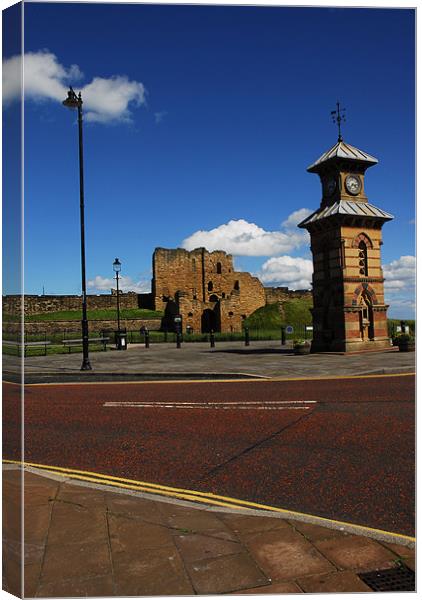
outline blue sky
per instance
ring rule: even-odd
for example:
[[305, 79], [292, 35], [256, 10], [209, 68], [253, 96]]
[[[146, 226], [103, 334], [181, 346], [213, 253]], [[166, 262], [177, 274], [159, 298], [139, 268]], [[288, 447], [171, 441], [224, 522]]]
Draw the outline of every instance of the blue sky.
[[[292, 288], [305, 287], [311, 276], [309, 242], [295, 226], [299, 216], [318, 207], [321, 197], [319, 178], [305, 169], [337, 141], [337, 131], [329, 116], [338, 98], [346, 109], [343, 139], [379, 158], [379, 164], [367, 171], [366, 189], [370, 202], [395, 215], [395, 220], [384, 226], [383, 260], [390, 316], [413, 317], [415, 231], [414, 11], [389, 9], [183, 6], [28, 3], [25, 7], [25, 291], [27, 293], [80, 293], [79, 194], [76, 115], [61, 105], [68, 84], [83, 92], [85, 115], [84, 127], [87, 276], [92, 293], [106, 293], [112, 285], [112, 261], [119, 256], [127, 289], [149, 290], [153, 248], [203, 245], [233, 252], [237, 268], [257, 273], [266, 285], [288, 285]], [[11, 120], [19, 109], [13, 82], [6, 82], [6, 108]], [[13, 56], [5, 51], [6, 76]]]

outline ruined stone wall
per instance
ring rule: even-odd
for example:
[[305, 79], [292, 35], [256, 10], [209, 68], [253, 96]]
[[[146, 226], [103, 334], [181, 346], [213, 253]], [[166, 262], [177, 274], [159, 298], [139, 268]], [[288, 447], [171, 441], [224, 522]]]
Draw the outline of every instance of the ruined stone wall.
[[[26, 316], [43, 313], [55, 312], [73, 310], [81, 310], [81, 296], [75, 295], [45, 295], [41, 296], [33, 295], [24, 295], [24, 310]], [[88, 310], [116, 308], [116, 295], [87, 295], [87, 306]], [[16, 316], [20, 315], [22, 299], [20, 295], [7, 295], [2, 297], [3, 305], [3, 313]], [[135, 292], [120, 293], [120, 308], [130, 309], [134, 308], [138, 308], [138, 294]]]
[[189, 252], [183, 249], [171, 250], [162, 248], [158, 248], [154, 251], [153, 258], [153, 282], [152, 291], [155, 303], [156, 310], [164, 310], [168, 299], [174, 299], [177, 291], [181, 290], [188, 292], [192, 298], [203, 300], [202, 250], [200, 249]]
[[271, 304], [279, 302], [284, 302], [296, 298], [312, 299], [312, 291], [306, 290], [291, 290], [287, 287], [266, 287], [264, 288], [266, 300], [266, 304]]
[[246, 272], [239, 272], [237, 275], [239, 283], [239, 302], [241, 314], [243, 316], [248, 316], [258, 309], [266, 304], [265, 290], [262, 284], [258, 278], [252, 276]]

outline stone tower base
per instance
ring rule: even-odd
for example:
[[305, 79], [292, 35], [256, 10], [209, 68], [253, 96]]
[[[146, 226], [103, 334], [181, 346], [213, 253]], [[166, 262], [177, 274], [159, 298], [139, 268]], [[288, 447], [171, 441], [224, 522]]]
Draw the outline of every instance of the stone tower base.
[[324, 352], [343, 352], [347, 353], [356, 352], [367, 352], [386, 349], [391, 349], [391, 341], [389, 337], [384, 337], [382, 338], [376, 338], [372, 340], [365, 341], [359, 340], [334, 340], [330, 342], [312, 341], [311, 348], [311, 353]]

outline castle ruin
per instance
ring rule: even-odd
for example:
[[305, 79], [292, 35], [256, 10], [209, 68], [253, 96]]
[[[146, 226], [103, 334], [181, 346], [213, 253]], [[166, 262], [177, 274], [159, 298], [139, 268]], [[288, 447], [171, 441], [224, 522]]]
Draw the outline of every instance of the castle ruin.
[[183, 320], [183, 330], [190, 329], [196, 332], [220, 331], [225, 332], [240, 332], [242, 328], [242, 321], [257, 309], [266, 304], [265, 290], [259, 279], [245, 272], [234, 271], [232, 256], [222, 251], [208, 252], [204, 247], [193, 250], [156, 248], [153, 255], [153, 267], [152, 296], [155, 309], [165, 311], [164, 326], [171, 327], [175, 315], [179, 314]]

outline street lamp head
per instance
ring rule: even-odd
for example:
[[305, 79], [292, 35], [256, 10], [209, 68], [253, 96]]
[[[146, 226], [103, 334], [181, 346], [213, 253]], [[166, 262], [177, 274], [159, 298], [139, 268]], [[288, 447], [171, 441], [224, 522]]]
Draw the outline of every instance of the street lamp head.
[[68, 93], [68, 97], [64, 100], [62, 104], [67, 107], [71, 109], [77, 108], [81, 106], [82, 104], [82, 99], [81, 94], [80, 92], [78, 97], [72, 87], [70, 87]]
[[118, 258], [116, 258], [113, 264], [113, 270], [117, 273], [119, 273], [121, 270], [121, 263]]

